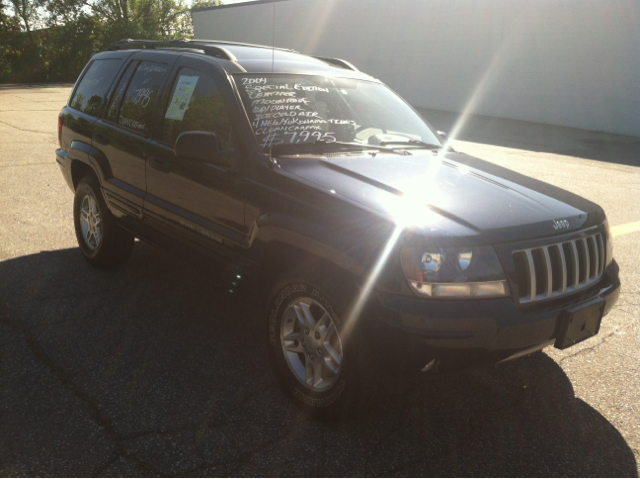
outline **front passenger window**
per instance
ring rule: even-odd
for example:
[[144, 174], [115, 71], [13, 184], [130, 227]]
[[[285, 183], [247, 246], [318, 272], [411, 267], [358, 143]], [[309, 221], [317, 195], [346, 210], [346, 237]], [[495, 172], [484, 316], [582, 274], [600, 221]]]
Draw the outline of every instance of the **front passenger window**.
[[187, 131], [203, 131], [216, 133], [221, 149], [229, 149], [231, 140], [231, 122], [222, 97], [212, 78], [205, 74], [196, 70], [184, 67], [179, 72], [170, 96], [163, 123], [162, 140], [172, 145], [180, 134]]

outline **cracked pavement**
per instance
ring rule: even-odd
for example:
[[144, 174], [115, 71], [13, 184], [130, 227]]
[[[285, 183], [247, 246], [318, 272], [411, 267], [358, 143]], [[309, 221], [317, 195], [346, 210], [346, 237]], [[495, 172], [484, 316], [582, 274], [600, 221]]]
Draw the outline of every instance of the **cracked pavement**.
[[[72, 227], [72, 197], [55, 163], [57, 114], [69, 95], [70, 85], [0, 86], [0, 476], [638, 476], [640, 442], [640, 231], [616, 237], [614, 255], [621, 266], [622, 292], [616, 308], [605, 318], [599, 335], [564, 351], [547, 348], [544, 353], [493, 367], [440, 376], [385, 376], [377, 394], [353, 418], [333, 423], [314, 422], [296, 410], [281, 391], [266, 359], [260, 307], [138, 241], [128, 264], [111, 271], [95, 271], [80, 257]], [[569, 189], [603, 205], [612, 226], [640, 221], [640, 139], [474, 116], [454, 144], [457, 149]], [[437, 128], [451, 131], [452, 116], [442, 112], [425, 112]]]

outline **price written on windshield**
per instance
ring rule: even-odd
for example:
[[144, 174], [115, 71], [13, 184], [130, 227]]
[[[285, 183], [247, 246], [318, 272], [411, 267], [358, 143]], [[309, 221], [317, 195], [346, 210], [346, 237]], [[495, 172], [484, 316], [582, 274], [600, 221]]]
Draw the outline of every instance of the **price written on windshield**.
[[299, 132], [285, 132], [284, 135], [290, 137], [289, 140], [290, 143], [298, 143], [312, 141], [324, 141], [328, 143], [335, 142], [334, 132], [327, 132], [323, 133], [319, 131], [315, 131], [311, 132], [307, 131], [303, 131]]
[[310, 83], [305, 83], [277, 78], [255, 77], [240, 78], [242, 86], [246, 95], [253, 128], [263, 147], [286, 143], [293, 144], [323, 142], [330, 143], [336, 141], [335, 131], [328, 131], [333, 125], [356, 126], [353, 120], [328, 117], [328, 98], [331, 93], [330, 88]]

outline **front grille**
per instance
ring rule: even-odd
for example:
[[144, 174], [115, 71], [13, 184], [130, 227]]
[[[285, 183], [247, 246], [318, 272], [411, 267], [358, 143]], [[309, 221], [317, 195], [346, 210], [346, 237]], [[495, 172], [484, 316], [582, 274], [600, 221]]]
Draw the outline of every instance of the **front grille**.
[[529, 303], [568, 294], [592, 284], [602, 276], [604, 268], [605, 252], [603, 240], [600, 232], [592, 235], [572, 240], [514, 251], [513, 256], [516, 268], [520, 303]]

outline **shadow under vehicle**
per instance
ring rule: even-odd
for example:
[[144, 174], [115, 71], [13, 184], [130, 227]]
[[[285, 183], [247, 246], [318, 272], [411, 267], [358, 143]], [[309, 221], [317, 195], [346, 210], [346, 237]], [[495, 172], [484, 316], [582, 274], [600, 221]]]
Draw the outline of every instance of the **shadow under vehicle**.
[[127, 265], [105, 272], [89, 267], [76, 249], [50, 251], [0, 262], [0, 416], [0, 473], [4, 476], [165, 476], [451, 476], [638, 477], [634, 455], [623, 437], [598, 411], [576, 396], [564, 371], [544, 353], [495, 366], [438, 376], [386, 377], [384, 385], [347, 421], [326, 423], [309, 419], [286, 400], [267, 361], [262, 330], [253, 326], [260, 307], [248, 295], [239, 295], [143, 244], [137, 245]]

